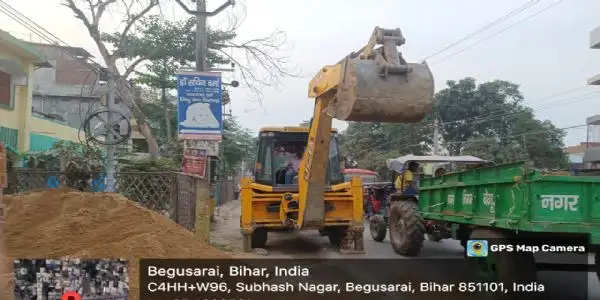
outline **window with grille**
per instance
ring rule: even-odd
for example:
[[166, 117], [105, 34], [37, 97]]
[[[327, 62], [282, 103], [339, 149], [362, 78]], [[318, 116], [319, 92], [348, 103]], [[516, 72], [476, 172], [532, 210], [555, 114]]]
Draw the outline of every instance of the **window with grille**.
[[2, 71], [0, 71], [0, 106], [2, 106], [12, 108], [13, 104], [12, 97], [13, 92], [11, 79], [11, 75]]

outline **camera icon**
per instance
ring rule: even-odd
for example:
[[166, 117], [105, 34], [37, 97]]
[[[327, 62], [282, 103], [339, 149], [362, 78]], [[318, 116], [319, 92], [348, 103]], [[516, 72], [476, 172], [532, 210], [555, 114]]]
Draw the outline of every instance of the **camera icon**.
[[488, 255], [488, 241], [486, 240], [468, 240], [467, 242], [466, 249], [468, 258], [469, 257], [487, 257]]

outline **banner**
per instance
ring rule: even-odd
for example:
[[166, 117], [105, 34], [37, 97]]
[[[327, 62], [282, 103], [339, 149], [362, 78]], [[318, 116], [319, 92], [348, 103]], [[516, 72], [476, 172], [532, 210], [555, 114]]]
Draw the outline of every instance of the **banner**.
[[188, 148], [184, 150], [183, 165], [183, 172], [187, 174], [192, 174], [197, 175], [204, 178], [206, 172], [206, 168], [208, 159], [207, 152], [205, 149], [198, 149]]
[[180, 137], [188, 139], [196, 137], [199, 138], [210, 136], [212, 140], [220, 140], [223, 128], [222, 117], [221, 73], [203, 72], [186, 72], [177, 74], [177, 84], [178, 100], [177, 104], [178, 114], [178, 132]]

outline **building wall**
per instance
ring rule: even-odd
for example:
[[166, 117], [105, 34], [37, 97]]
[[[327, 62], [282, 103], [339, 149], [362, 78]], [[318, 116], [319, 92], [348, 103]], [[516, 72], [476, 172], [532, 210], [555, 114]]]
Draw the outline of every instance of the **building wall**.
[[68, 53], [68, 48], [51, 45], [35, 44], [32, 45], [45, 55], [48, 60], [54, 67], [36, 70], [34, 74], [36, 81], [34, 90], [34, 94], [53, 95], [63, 95], [76, 96], [83, 93], [88, 95], [93, 93], [94, 89], [98, 88], [98, 75], [92, 67], [78, 60]]
[[9, 131], [17, 130], [17, 151], [23, 151], [29, 148], [29, 142], [28, 131], [30, 126], [29, 121], [31, 114], [31, 97], [32, 93], [31, 84], [32, 80], [30, 75], [33, 71], [33, 66], [32, 61], [20, 57], [10, 49], [4, 48], [0, 44], [0, 59], [20, 65], [22, 74], [18, 74], [21, 78], [13, 83], [14, 95], [12, 107], [6, 107], [0, 106], [0, 127], [7, 128], [0, 130]]
[[[77, 141], [77, 131], [73, 128], [38, 118], [32, 117], [32, 108], [33, 88], [35, 80], [32, 75], [34, 72], [33, 61], [20, 57], [18, 53], [0, 44], [0, 60], [8, 62], [13, 66], [20, 66], [21, 70], [12, 70], [22, 73], [22, 77], [14, 83], [14, 97], [13, 106], [9, 108], [5, 107], [0, 107], [0, 138], [5, 139], [10, 143], [7, 146], [16, 152], [29, 152], [32, 139], [31, 133], [46, 136], [52, 138]], [[16, 149], [13, 145], [16, 134]], [[35, 135], [33, 141], [37, 141]]]

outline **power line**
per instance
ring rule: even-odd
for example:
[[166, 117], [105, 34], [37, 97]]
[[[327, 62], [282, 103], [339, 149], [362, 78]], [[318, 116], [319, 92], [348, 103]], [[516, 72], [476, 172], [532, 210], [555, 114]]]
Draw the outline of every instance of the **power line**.
[[[526, 111], [520, 111], [508, 113], [501, 113], [505, 111], [503, 110], [497, 110], [480, 115], [468, 118], [460, 119], [449, 121], [441, 122], [440, 125], [445, 125], [455, 123], [465, 122], [470, 121], [478, 121], [484, 119], [491, 119], [519, 113], [523, 113]], [[566, 90], [560, 91], [544, 97], [538, 99], [534, 102], [540, 102], [540, 100], [546, 100], [554, 98], [560, 96], [572, 93], [576, 91], [588, 88], [590, 87], [586, 85], [574, 88], [570, 88]], [[560, 101], [567, 100], [569, 99], [562, 98], [561, 99], [549, 102], [546, 104], [554, 103]], [[434, 122], [422, 124], [424, 126], [433, 126]], [[594, 92], [582, 95], [579, 95], [579, 97], [590, 94], [599, 93], [595, 91]], [[545, 107], [543, 106], [536, 108], [531, 109], [539, 109]]]
[[[548, 109], [563, 105], [570, 104], [578, 102], [596, 98], [588, 96], [595, 96], [600, 94], [600, 91], [594, 91], [587, 94], [581, 95], [577, 98], [558, 99], [550, 102], [545, 105], [537, 107], [528, 107], [532, 109], [539, 112], [539, 111]], [[440, 125], [446, 125], [456, 123], [467, 122], [471, 122], [478, 123], [495, 119], [508, 116], [521, 114], [530, 112], [527, 110], [519, 110], [521, 111], [512, 112], [503, 114], [493, 115], [492, 114], [481, 117], [476, 117], [464, 119], [445, 122], [440, 123]], [[574, 100], [570, 101], [561, 103], [556, 103], [564, 100]], [[554, 103], [554, 105], [548, 105]], [[430, 126], [429, 124], [426, 126]]]
[[[559, 130], [569, 130], [584, 127], [588, 125], [586, 124], [579, 124], [581, 125], [576, 125], [560, 128], [551, 128], [543, 130], [531, 131], [518, 134], [510, 135], [506, 136], [506, 138], [514, 138], [528, 135], [532, 135], [549, 132]], [[495, 137], [485, 137], [487, 138], [483, 138], [474, 140], [458, 141], [453, 141], [445, 142], [446, 145], [457, 144], [467, 143], [471, 143], [479, 141], [484, 141]]]
[[[29, 30], [36, 35], [50, 44], [65, 47], [74, 48], [43, 27], [26, 16], [13, 7], [2, 0], [0, 0], [0, 11]], [[88, 57], [86, 58], [82, 58], [75, 55], [69, 51], [65, 51], [65, 53], [74, 59], [87, 65], [94, 70], [98, 72], [102, 72], [104, 71], [100, 64]]]
[[55, 39], [64, 44], [68, 44], [59, 38], [50, 32], [45, 29], [45, 28], [38, 24], [37, 23], [21, 13], [5, 2], [1, 0], [0, 0], [0, 4], [3, 5], [8, 8], [15, 12], [28, 21], [33, 24], [38, 28], [39, 28], [51, 36]]
[[442, 53], [480, 33], [481, 33], [507, 20], [538, 4], [540, 0], [530, 0], [521, 6], [511, 10], [507, 13], [491, 22], [476, 30], [453, 42], [441, 49], [427, 56], [422, 59], [424, 61], [430, 58]]
[[[582, 124], [560, 128], [552, 128], [541, 130], [530, 131], [522, 133], [509, 135], [504, 138], [510, 139], [530, 135], [540, 134], [543, 133], [560, 130], [570, 130], [579, 128], [587, 126], [587, 124]], [[377, 146], [381, 147], [382, 146], [386, 147], [393, 143], [399, 143], [399, 145], [405, 148], [415, 147], [420, 146], [429, 146], [423, 142], [414, 144], [404, 145], [403, 146], [402, 141], [395, 141], [391, 140], [386, 143], [376, 145], [372, 144], [367, 147], [364, 147], [364, 149], [373, 149]], [[494, 135], [489, 137], [485, 137], [476, 139], [463, 140], [445, 141], [443, 145], [465, 144], [469, 144], [482, 141], [485, 141], [496, 138]]]
[[516, 26], [546, 11], [562, 2], [562, 0], [558, 0], [554, 2], [540, 10], [502, 29], [494, 33], [476, 41], [468, 46], [460, 50], [443, 57], [440, 59], [431, 63], [430, 65], [436, 65], [446, 61], [451, 58], [464, 52], [479, 44], [484, 41], [488, 40]]

